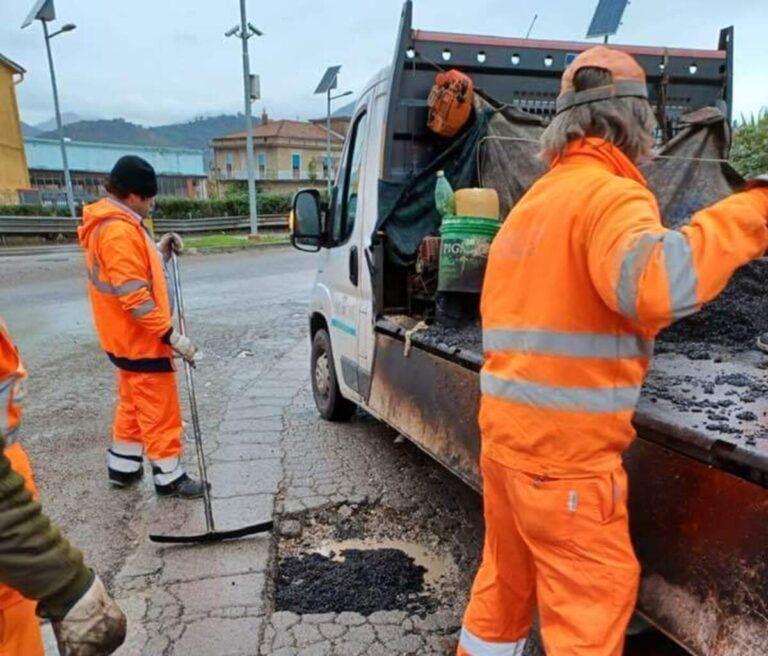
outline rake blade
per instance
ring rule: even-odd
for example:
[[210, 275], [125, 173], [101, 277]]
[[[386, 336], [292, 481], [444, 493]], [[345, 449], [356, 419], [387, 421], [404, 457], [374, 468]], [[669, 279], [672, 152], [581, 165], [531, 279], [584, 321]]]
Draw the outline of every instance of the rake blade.
[[269, 520], [261, 523], [240, 528], [224, 531], [211, 531], [197, 535], [185, 536], [171, 536], [150, 534], [149, 539], [156, 543], [179, 544], [210, 543], [239, 538], [251, 535], [270, 531], [273, 527], [273, 521]]

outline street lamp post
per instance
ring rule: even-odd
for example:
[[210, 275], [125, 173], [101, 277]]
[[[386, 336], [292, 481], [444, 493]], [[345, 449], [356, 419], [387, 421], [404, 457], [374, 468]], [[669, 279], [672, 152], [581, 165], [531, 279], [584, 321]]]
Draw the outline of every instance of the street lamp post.
[[76, 219], [75, 207], [71, 177], [69, 168], [62, 122], [54, 66], [50, 44], [50, 40], [59, 34], [76, 29], [76, 25], [69, 23], [53, 33], [49, 35], [47, 23], [55, 19], [55, 9], [53, 0], [36, 0], [35, 4], [20, 28], [24, 29], [37, 19], [42, 23], [50, 72], [54, 103], [55, 115], [61, 151], [67, 201], [71, 216]]
[[325, 93], [327, 97], [327, 109], [326, 126], [327, 134], [326, 157], [326, 174], [328, 201], [330, 204], [332, 191], [331, 126], [331, 104], [334, 100], [351, 95], [353, 91], [347, 91], [336, 95], [332, 95], [332, 91], [337, 88], [340, 66], [332, 66], [327, 69], [316, 90], [315, 94]]
[[56, 78], [50, 44], [50, 40], [59, 34], [73, 30], [77, 27], [73, 24], [68, 24], [64, 26], [59, 30], [49, 35], [46, 21], [42, 20], [50, 72], [54, 103], [55, 115], [63, 165], [67, 203], [72, 217], [76, 218], [75, 206], [72, 183], [68, 161], [59, 102]]
[[246, 137], [246, 159], [249, 201], [250, 225], [251, 236], [258, 237], [257, 203], [255, 181], [255, 171], [251, 104], [254, 99], [253, 92], [253, 84], [250, 72], [248, 41], [252, 36], [263, 36], [262, 32], [247, 22], [245, 0], [240, 0], [240, 25], [232, 28], [224, 34], [228, 37], [235, 36], [241, 39], [242, 44], [243, 75]]

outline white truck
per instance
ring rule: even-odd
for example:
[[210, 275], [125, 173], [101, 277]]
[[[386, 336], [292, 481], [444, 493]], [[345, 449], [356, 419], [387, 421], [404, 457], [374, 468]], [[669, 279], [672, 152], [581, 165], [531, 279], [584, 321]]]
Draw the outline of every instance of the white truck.
[[[427, 130], [427, 98], [437, 70], [445, 66], [466, 71], [486, 94], [540, 122], [552, 114], [562, 72], [574, 55], [593, 44], [530, 40], [428, 32], [411, 28], [412, 2], [404, 5], [393, 64], [379, 72], [358, 95], [330, 204], [324, 206], [318, 191], [306, 190], [295, 195], [293, 245], [301, 250], [318, 251], [319, 265], [309, 311], [312, 386], [318, 411], [326, 420], [349, 419], [358, 407], [393, 427], [477, 490], [481, 489], [478, 461], [480, 438], [476, 422], [482, 349], [477, 326], [433, 337], [429, 330], [412, 331], [428, 313], [418, 287], [418, 243], [434, 229], [434, 224], [392, 218], [393, 203], [419, 207], [412, 197], [415, 181], [431, 192], [435, 168], [458, 166], [450, 143]], [[768, 654], [768, 562], [768, 441], [741, 438], [760, 429], [754, 422], [737, 423], [738, 430], [724, 433], [698, 424], [696, 407], [734, 396], [730, 387], [706, 383], [717, 372], [754, 372], [754, 355], [737, 353], [726, 363], [695, 360], [671, 353], [654, 359], [657, 380], [680, 386], [673, 376], [690, 373], [690, 408], [644, 393], [636, 418], [638, 438], [625, 459], [633, 483], [630, 501], [633, 539], [644, 570], [638, 612], [690, 651], [701, 656], [742, 656]], [[714, 106], [727, 114], [731, 98], [733, 31], [726, 28], [715, 51], [624, 46], [646, 69], [652, 102], [658, 108], [662, 140], [674, 134], [684, 113]], [[744, 402], [759, 417], [768, 407], [761, 397]]]

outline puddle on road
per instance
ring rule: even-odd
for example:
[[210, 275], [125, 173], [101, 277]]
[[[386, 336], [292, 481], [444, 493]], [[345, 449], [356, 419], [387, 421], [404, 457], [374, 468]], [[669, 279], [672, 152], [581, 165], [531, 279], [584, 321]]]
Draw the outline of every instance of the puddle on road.
[[432, 551], [425, 545], [401, 540], [389, 539], [361, 539], [363, 540], [323, 541], [314, 552], [338, 562], [343, 562], [345, 557], [343, 551], [348, 550], [378, 550], [383, 549], [401, 551], [411, 558], [417, 566], [424, 568], [425, 572], [425, 583], [429, 586], [436, 586], [446, 578], [451, 578], [457, 574], [456, 564], [450, 556]]

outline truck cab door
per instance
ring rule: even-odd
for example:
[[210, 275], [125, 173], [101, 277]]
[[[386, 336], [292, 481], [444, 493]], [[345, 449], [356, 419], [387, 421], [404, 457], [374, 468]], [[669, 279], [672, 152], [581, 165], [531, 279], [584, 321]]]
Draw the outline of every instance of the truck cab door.
[[331, 315], [329, 319], [329, 330], [338, 382], [344, 397], [357, 401], [362, 397], [358, 377], [358, 341], [360, 333], [361, 273], [365, 265], [361, 223], [357, 215], [364, 205], [365, 188], [362, 181], [368, 143], [369, 117], [367, 103], [361, 102], [358, 106], [350, 126], [350, 130], [340, 162], [340, 168], [326, 220], [326, 247], [322, 256], [323, 279], [328, 281], [331, 300]]

